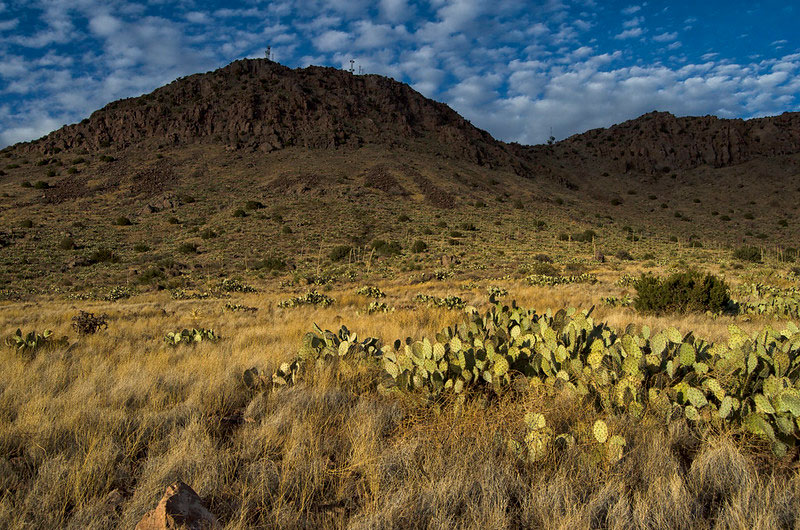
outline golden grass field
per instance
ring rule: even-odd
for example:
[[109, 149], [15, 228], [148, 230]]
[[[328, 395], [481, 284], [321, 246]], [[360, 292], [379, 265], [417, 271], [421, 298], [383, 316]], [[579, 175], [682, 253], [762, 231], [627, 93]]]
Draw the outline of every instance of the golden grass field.
[[[356, 286], [338, 286], [326, 292], [338, 301], [329, 308], [278, 309], [277, 303], [287, 295], [271, 291], [235, 295], [230, 301], [260, 308], [253, 314], [223, 311], [225, 300], [173, 301], [166, 292], [146, 294], [118, 302], [70, 302], [54, 299], [0, 305], [0, 335], [48, 328], [69, 338], [69, 347], [40, 351], [31, 361], [4, 346], [0, 353], [0, 528], [132, 528], [146, 511], [154, 507], [167, 485], [180, 478], [194, 489], [226, 528], [800, 528], [800, 473], [792, 459], [774, 460], [765, 444], [732, 429], [698, 437], [681, 418], [666, 425], [646, 415], [640, 421], [619, 415], [606, 418], [610, 428], [628, 440], [624, 456], [617, 464], [591, 464], [591, 448], [581, 444], [532, 464], [520, 462], [507, 450], [505, 439], [521, 435], [525, 411], [542, 411], [551, 426], [577, 425], [594, 421], [598, 414], [568, 393], [552, 398], [531, 389], [511, 392], [491, 402], [476, 398], [459, 408], [447, 403], [434, 406], [412, 395], [386, 397], [375, 390], [376, 369], [366, 366], [347, 376], [332, 369], [320, 371], [294, 387], [256, 394], [243, 387], [242, 372], [251, 366], [268, 373], [295, 355], [301, 337], [315, 324], [335, 331], [342, 323], [361, 337], [375, 336], [389, 342], [397, 338], [430, 336], [461, 318], [461, 312], [411, 306], [414, 293], [458, 293], [478, 309], [488, 305], [485, 288], [464, 292], [455, 281], [413, 285], [381, 283], [394, 313], [360, 315], [370, 299], [353, 294]], [[539, 309], [596, 305], [595, 319], [620, 328], [631, 322], [658, 330], [672, 325], [710, 340], [724, 340], [732, 320], [749, 332], [779, 321], [700, 315], [641, 317], [631, 310], [599, 306], [600, 297], [619, 290], [607, 283], [541, 288], [510, 280], [503, 284], [520, 305]], [[219, 342], [172, 348], [163, 343], [164, 333], [187, 327], [211, 327], [223, 337]], [[108, 314], [108, 329], [80, 338], [69, 326], [78, 309]]]

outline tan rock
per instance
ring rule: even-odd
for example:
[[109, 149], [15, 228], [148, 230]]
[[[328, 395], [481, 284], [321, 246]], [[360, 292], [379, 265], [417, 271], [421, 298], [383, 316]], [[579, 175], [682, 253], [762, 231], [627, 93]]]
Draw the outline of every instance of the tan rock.
[[174, 530], [178, 529], [195, 530], [208, 530], [221, 528], [214, 515], [206, 509], [198, 495], [187, 485], [180, 480], [167, 487], [164, 495], [154, 510], [149, 511], [136, 526], [134, 530]]

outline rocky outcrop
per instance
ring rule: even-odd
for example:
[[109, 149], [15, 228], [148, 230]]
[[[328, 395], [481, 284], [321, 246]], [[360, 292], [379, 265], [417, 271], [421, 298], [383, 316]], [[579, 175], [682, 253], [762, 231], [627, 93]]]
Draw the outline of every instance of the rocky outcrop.
[[247, 149], [268, 152], [292, 146], [322, 149], [370, 144], [421, 148], [482, 165], [522, 167], [522, 161], [486, 132], [476, 128], [446, 105], [426, 98], [405, 84], [377, 75], [355, 75], [339, 69], [318, 67], [291, 69], [265, 59], [239, 60], [216, 71], [182, 78], [149, 94], [112, 103], [78, 124], [67, 126], [27, 145], [27, 149], [48, 153], [79, 148], [96, 150], [108, 147], [117, 150], [136, 145], [178, 145], [196, 143], [221, 143], [232, 149]]
[[601, 159], [620, 172], [638, 172], [648, 174], [691, 169], [703, 165], [722, 167], [739, 164], [758, 158], [800, 153], [800, 113], [785, 113], [780, 116], [747, 120], [734, 120], [720, 119], [712, 116], [680, 118], [665, 112], [653, 112], [636, 119], [605, 129], [599, 129], [576, 135], [556, 144], [551, 151], [561, 158], [580, 156]]
[[221, 528], [216, 519], [205, 507], [197, 494], [185, 483], [179, 481], [169, 486], [156, 508], [147, 513], [136, 526], [134, 530], [175, 530], [179, 529], [192, 530], [209, 530]]

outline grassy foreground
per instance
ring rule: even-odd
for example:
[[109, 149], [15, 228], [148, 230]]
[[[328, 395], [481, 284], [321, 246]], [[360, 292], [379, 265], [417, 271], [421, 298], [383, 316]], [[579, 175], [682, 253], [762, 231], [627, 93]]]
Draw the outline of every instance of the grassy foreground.
[[[281, 294], [238, 294], [235, 302], [259, 308], [255, 313], [223, 311], [226, 300], [174, 301], [165, 294], [151, 294], [115, 303], [51, 301], [5, 304], [0, 311], [0, 335], [7, 336], [17, 329], [53, 329], [56, 336], [69, 335], [71, 346], [38, 352], [31, 361], [7, 347], [0, 348], [0, 524], [8, 528], [131, 528], [158, 500], [167, 484], [179, 478], [194, 488], [226, 528], [317, 527], [334, 528], [481, 527], [590, 528], [795, 528], [799, 526], [800, 482], [795, 451], [777, 461], [765, 443], [730, 426], [699, 437], [683, 418], [666, 423], [647, 413], [638, 421], [626, 416], [603, 416], [612, 431], [628, 440], [620, 461], [594, 463], [591, 444], [579, 444], [532, 463], [521, 462], [508, 448], [506, 439], [523, 437], [525, 412], [542, 412], [551, 426], [591, 424], [599, 414], [569, 392], [553, 397], [533, 388], [516, 388], [494, 400], [468, 399], [463, 408], [446, 401], [435, 407], [414, 394], [385, 396], [375, 390], [376, 371], [367, 365], [345, 375], [332, 369], [318, 371], [294, 387], [263, 393], [248, 391], [242, 383], [242, 371], [254, 366], [267, 373], [294, 356], [302, 337], [313, 325], [336, 330], [342, 323], [363, 337], [399, 338], [429, 336], [461, 319], [460, 311], [414, 306], [410, 300], [419, 290], [441, 295], [458, 288], [443, 281], [432, 286], [382, 286], [394, 313], [363, 314], [369, 299], [353, 294], [353, 288], [329, 291], [338, 303], [328, 308], [277, 308]], [[599, 307], [594, 317], [620, 329], [631, 323], [650, 326], [654, 332], [673, 326], [711, 340], [720, 340], [735, 317], [642, 317], [625, 308]], [[605, 294], [603, 284], [541, 288], [509, 282], [509, 292], [523, 307], [591, 307]], [[185, 327], [213, 327], [223, 338], [218, 342], [171, 348], [162, 341], [164, 333]], [[69, 323], [79, 309], [108, 314], [108, 330], [78, 338]], [[466, 302], [480, 308], [488, 303], [483, 289], [464, 296]], [[749, 332], [775, 322], [737, 319], [736, 324]]]

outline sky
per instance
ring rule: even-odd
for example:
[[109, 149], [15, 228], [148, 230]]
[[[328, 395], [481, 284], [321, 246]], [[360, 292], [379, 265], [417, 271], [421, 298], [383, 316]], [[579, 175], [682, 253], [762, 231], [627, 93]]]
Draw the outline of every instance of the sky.
[[759, 1], [721, 0], [688, 1], [514, 0], [296, 0], [227, 2], [183, 0], [0, 0], [0, 147], [36, 138], [67, 124], [77, 122], [113, 100], [145, 94], [181, 76], [209, 71], [245, 57], [262, 57], [270, 45], [273, 59], [292, 68], [319, 65], [349, 69], [352, 58], [357, 72], [385, 75], [408, 84], [426, 96], [446, 103], [477, 126], [504, 141], [535, 144], [618, 123], [657, 109], [681, 115], [714, 115], [726, 118], [749, 118], [800, 110], [800, 45], [797, 28], [800, 21], [800, 3], [774, 0]]

